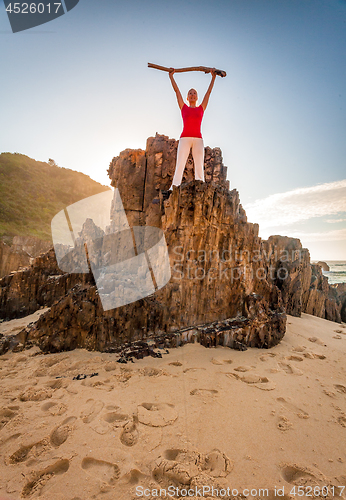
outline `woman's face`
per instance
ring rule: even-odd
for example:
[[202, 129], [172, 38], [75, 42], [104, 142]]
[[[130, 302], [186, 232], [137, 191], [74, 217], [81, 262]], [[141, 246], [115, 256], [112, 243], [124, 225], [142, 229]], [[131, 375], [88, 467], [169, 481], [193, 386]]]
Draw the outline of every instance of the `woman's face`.
[[190, 104], [192, 103], [196, 103], [198, 99], [197, 91], [194, 89], [190, 89], [187, 96], [187, 99]]

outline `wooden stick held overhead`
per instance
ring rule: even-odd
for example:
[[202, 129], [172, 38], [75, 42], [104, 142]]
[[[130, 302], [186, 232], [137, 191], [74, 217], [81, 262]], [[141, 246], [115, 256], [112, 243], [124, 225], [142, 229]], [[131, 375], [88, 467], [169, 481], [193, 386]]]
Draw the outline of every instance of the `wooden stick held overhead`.
[[[198, 71], [202, 71], [206, 73], [210, 73], [212, 69], [213, 68], [201, 66], [194, 66], [196, 67], [179, 68], [175, 68], [175, 72], [179, 72]], [[170, 71], [170, 68], [157, 65], [152, 63], [148, 63], [148, 67], [168, 72]], [[226, 72], [222, 70], [216, 69], [216, 74], [221, 77], [225, 77], [226, 76]]]

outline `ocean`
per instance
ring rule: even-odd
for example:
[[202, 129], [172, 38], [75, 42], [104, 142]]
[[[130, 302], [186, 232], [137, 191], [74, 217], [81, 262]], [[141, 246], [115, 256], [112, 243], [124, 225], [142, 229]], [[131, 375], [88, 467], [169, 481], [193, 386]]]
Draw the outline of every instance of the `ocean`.
[[322, 271], [324, 276], [328, 277], [328, 280], [329, 284], [342, 283], [346, 282], [346, 261], [325, 261], [328, 265], [330, 267], [330, 271]]

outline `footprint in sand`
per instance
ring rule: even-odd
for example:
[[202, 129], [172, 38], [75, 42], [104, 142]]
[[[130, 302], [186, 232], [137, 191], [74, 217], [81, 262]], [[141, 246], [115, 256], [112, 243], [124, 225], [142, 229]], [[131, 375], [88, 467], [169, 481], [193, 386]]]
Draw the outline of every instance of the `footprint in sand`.
[[119, 478], [120, 474], [120, 470], [118, 465], [116, 464], [100, 460], [90, 457], [85, 457], [82, 461], [81, 468], [85, 470], [87, 474], [96, 478], [111, 485], [115, 484]]
[[22, 434], [20, 433], [16, 433], [6, 438], [1, 441], [0, 442], [0, 447], [1, 447], [9, 442], [19, 438]]
[[107, 363], [106, 363], [104, 367], [105, 371], [107, 371], [107, 372], [116, 370], [119, 366], [119, 365], [120, 364], [115, 361], [111, 361]]
[[267, 390], [265, 391], [274, 390], [276, 386], [276, 384], [275, 383], [266, 377], [258, 375], [259, 374], [248, 374], [241, 376], [235, 373], [227, 373], [229, 374], [225, 374], [230, 378], [234, 378], [262, 390]]
[[195, 396], [193, 395], [202, 396], [210, 396], [208, 397], [214, 396], [219, 393], [217, 392], [219, 391], [212, 389], [194, 389], [190, 391], [190, 395]]
[[199, 486], [198, 481], [199, 477], [208, 482], [208, 484], [212, 484], [214, 478], [225, 477], [232, 471], [233, 464], [227, 456], [216, 448], [206, 455], [204, 455], [196, 451], [191, 451], [176, 449], [167, 449], [154, 463], [152, 475], [154, 480], [160, 484], [165, 485], [172, 484], [172, 480], [175, 485], [188, 485], [193, 486], [194, 482]]
[[107, 422], [113, 425], [114, 428], [122, 427], [132, 419], [129, 415], [115, 412], [109, 412], [103, 416], [103, 419]]
[[309, 341], [313, 343], [315, 343], [319, 345], [321, 345], [326, 347], [327, 346], [320, 338], [316, 337], [311, 337], [307, 339], [309, 340]]
[[309, 417], [309, 414], [303, 410], [291, 403], [286, 401], [283, 397], [278, 397], [280, 398], [275, 399], [280, 403], [287, 409], [291, 411], [296, 414], [299, 418], [306, 419], [310, 418]]
[[190, 485], [193, 477], [198, 475], [201, 471], [200, 463], [204, 458], [199, 452], [176, 449], [169, 449], [159, 456], [154, 465], [152, 473], [153, 479], [160, 484], [165, 485], [172, 484], [172, 480], [175, 485]]
[[122, 444], [129, 447], [133, 446], [138, 442], [139, 436], [136, 424], [134, 420], [133, 418], [133, 420], [129, 422], [124, 425], [123, 430], [120, 437], [120, 440]]
[[234, 361], [232, 359], [214, 358], [212, 358], [211, 362], [216, 365], [225, 365], [230, 364]]
[[288, 374], [299, 375], [303, 375], [303, 372], [299, 369], [289, 363], [283, 362], [278, 362], [278, 366], [285, 372]]
[[126, 483], [130, 485], [135, 485], [139, 483], [141, 481], [148, 478], [148, 476], [139, 470], [137, 469], [131, 469], [130, 471], [123, 476], [122, 475], [121, 481]]
[[0, 409], [0, 430], [11, 420], [16, 416], [18, 412], [16, 411], [15, 411], [9, 407], [5, 408]]
[[229, 458], [223, 453], [219, 449], [214, 449], [209, 453], [205, 456], [204, 460], [201, 465], [202, 470], [206, 472], [209, 475], [213, 477], [226, 477], [231, 471], [233, 467], [233, 464]]
[[90, 428], [98, 434], [100, 435], [104, 435], [111, 431], [111, 428], [106, 422], [98, 420], [94, 420], [90, 425]]
[[170, 362], [169, 365], [176, 366], [182, 366], [182, 363], [178, 361], [173, 361], [175, 362]]
[[65, 459], [61, 459], [52, 465], [47, 467], [41, 471], [35, 471], [31, 472], [31, 478], [27, 484], [24, 487], [22, 491], [22, 496], [25, 497], [38, 493], [40, 496], [40, 490], [42, 489], [52, 476], [59, 475], [63, 474], [67, 472], [69, 468], [69, 460]]
[[336, 339], [340, 339], [344, 338], [340, 335], [338, 334], [336, 336], [335, 334], [332, 338]]
[[308, 359], [319, 359], [323, 360], [326, 359], [326, 356], [324, 355], [308, 352], [304, 353], [303, 352], [303, 356]]
[[115, 376], [117, 380], [118, 381], [125, 384], [128, 382], [133, 375], [133, 370], [130, 368], [121, 367], [120, 370], [121, 370], [120, 374], [116, 374]]
[[77, 417], [71, 416], [66, 419], [57, 427], [53, 430], [50, 436], [50, 440], [51, 444], [55, 447], [60, 447], [67, 439], [72, 430], [71, 424], [76, 421]]
[[92, 422], [99, 413], [100, 413], [104, 406], [103, 402], [99, 400], [96, 401], [92, 399], [88, 399], [86, 403], [86, 408], [82, 410], [80, 417], [84, 423], [88, 423]]
[[42, 364], [47, 368], [49, 368], [67, 359], [68, 359], [69, 356], [63, 356], [60, 354], [56, 355], [47, 355], [46, 359], [43, 360], [39, 363]]
[[338, 384], [334, 384], [335, 389], [339, 392], [343, 394], [346, 394], [346, 387], [344, 385]]
[[[281, 473], [284, 480], [289, 483], [298, 486], [328, 486], [329, 482], [327, 478], [319, 471], [315, 472], [307, 467], [302, 467], [295, 464], [281, 464]], [[329, 498], [329, 494], [327, 497], [323, 496], [323, 498]]]
[[183, 370], [183, 373], [186, 373], [190, 371], [195, 372], [199, 370], [206, 370], [206, 368], [202, 367], [198, 368], [200, 367], [190, 367], [192, 368], [187, 368]]
[[265, 362], [272, 358], [276, 357], [276, 354], [274, 353], [266, 353], [266, 354], [259, 356], [259, 360], [262, 360], [260, 361]]
[[290, 361], [295, 361], [300, 362], [304, 361], [304, 358], [302, 356], [296, 355], [291, 355], [285, 358], [286, 359]]
[[53, 389], [49, 388], [41, 389], [30, 387], [28, 390], [20, 394], [19, 399], [24, 402], [27, 401], [42, 401], [46, 399], [51, 398], [53, 394]]
[[84, 379], [81, 383], [82, 386], [90, 387], [93, 388], [106, 391], [110, 391], [114, 389], [114, 385], [109, 385], [110, 379], [104, 380], [98, 380], [96, 376], [95, 380], [94, 378], [88, 379]]
[[29, 455], [36, 457], [41, 455], [45, 451], [49, 448], [49, 443], [48, 439], [44, 439], [40, 441], [25, 446], [23, 445], [15, 452], [9, 457], [8, 462], [10, 464], [15, 464], [20, 463], [26, 461]]
[[155, 427], [163, 427], [172, 424], [178, 417], [178, 415], [173, 404], [163, 403], [143, 403], [137, 407], [138, 421], [143, 424], [148, 426]]
[[237, 366], [239, 367], [235, 367], [234, 370], [238, 372], [246, 372], [251, 370], [251, 367], [249, 366]]
[[303, 353], [306, 349], [306, 347], [304, 346], [296, 346], [290, 351], [294, 352]]
[[166, 374], [163, 371], [152, 367], [145, 367], [141, 369], [140, 368], [139, 373], [144, 376], [155, 377]]
[[59, 402], [59, 403], [51, 401], [44, 403], [41, 407], [42, 412], [43, 411], [48, 412], [53, 416], [59, 416], [64, 414], [67, 410], [67, 406], [63, 403]]
[[46, 383], [46, 386], [54, 390], [59, 390], [57, 389], [65, 388], [69, 385], [70, 381], [68, 379], [58, 378], [60, 379], [55, 379], [51, 380]]

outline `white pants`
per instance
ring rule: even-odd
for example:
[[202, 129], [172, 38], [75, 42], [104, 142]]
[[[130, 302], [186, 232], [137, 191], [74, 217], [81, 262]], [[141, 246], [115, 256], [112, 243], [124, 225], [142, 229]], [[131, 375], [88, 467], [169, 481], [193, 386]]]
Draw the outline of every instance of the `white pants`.
[[195, 179], [205, 181], [204, 176], [204, 144], [202, 138], [190, 137], [183, 137], [179, 139], [177, 151], [177, 156], [175, 173], [172, 181], [172, 185], [180, 186], [181, 182], [191, 147], [192, 149], [192, 154], [194, 162], [195, 170]]

